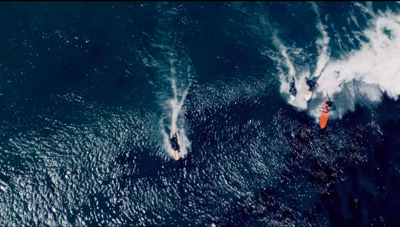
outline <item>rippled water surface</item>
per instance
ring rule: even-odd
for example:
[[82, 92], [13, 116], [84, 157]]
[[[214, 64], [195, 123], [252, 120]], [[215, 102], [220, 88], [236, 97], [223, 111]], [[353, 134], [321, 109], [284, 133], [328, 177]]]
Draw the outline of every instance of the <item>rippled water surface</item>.
[[[400, 5], [395, 2], [93, 2], [3, 2], [0, 7], [0, 225], [103, 226], [209, 226], [213, 223], [218, 226], [399, 226], [400, 221], [398, 214], [400, 195], [400, 104], [398, 100], [400, 92]], [[327, 94], [335, 102], [326, 130], [319, 128], [320, 109]], [[180, 160], [175, 162], [169, 141], [170, 131], [178, 131], [181, 144]], [[319, 82], [310, 102], [305, 101], [306, 78]], [[289, 97], [289, 81], [293, 76], [296, 80], [297, 96], [293, 102]]]

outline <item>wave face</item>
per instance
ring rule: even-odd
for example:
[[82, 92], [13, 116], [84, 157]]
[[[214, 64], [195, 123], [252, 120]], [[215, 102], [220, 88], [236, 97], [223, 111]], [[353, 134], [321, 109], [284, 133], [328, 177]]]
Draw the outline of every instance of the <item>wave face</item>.
[[[367, 106], [380, 104], [383, 93], [397, 101], [399, 94], [398, 78], [399, 66], [397, 56], [399, 44], [399, 15], [388, 9], [376, 13], [370, 4], [364, 5], [356, 2], [352, 6], [352, 11], [348, 13], [348, 25], [356, 30], [347, 31], [345, 27], [339, 28], [346, 31], [344, 35], [329, 18], [327, 14], [322, 22], [320, 10], [316, 3], [311, 3], [311, 8], [315, 15], [315, 26], [320, 34], [316, 37], [315, 44], [318, 53], [316, 58], [314, 53], [302, 53], [304, 47], [285, 47], [276, 30], [272, 30], [273, 38], [272, 42], [280, 54], [269, 54], [271, 58], [275, 60], [279, 71], [278, 75], [281, 82], [280, 91], [289, 103], [301, 111], [305, 111], [318, 121], [323, 100], [328, 94], [336, 103], [336, 110], [330, 114], [330, 119], [341, 119], [347, 112], [355, 110], [356, 105]], [[317, 82], [318, 86], [313, 95], [312, 101], [308, 103], [304, 100], [303, 95], [307, 90], [306, 79], [311, 79]], [[298, 98], [294, 102], [288, 98], [289, 82], [292, 75], [297, 79]], [[312, 64], [300, 66], [296, 64], [298, 57], [316, 59]], [[333, 48], [340, 56], [331, 59], [331, 52]], [[365, 25], [361, 27], [358, 21], [363, 19]], [[335, 39], [335, 45], [330, 45], [331, 39]]]
[[[269, 226], [400, 226], [398, 211], [400, 177], [399, 173], [400, 85], [400, 4], [396, 2], [103, 2], [7, 2], [0, 6], [0, 225], [9, 226], [43, 225], [56, 226]], [[328, 94], [335, 103], [326, 130], [320, 130], [318, 123], [322, 104]], [[180, 132], [181, 160], [175, 162], [169, 136], [175, 131]], [[318, 84], [310, 102], [304, 100], [307, 79], [315, 80]], [[289, 93], [290, 79], [295, 77], [296, 99], [292, 101]]]

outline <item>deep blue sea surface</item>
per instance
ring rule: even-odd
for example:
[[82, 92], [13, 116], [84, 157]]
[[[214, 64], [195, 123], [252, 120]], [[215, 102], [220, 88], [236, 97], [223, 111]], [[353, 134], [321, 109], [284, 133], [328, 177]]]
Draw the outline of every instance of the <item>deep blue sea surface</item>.
[[[396, 2], [1, 2], [0, 11], [0, 226], [213, 226], [400, 226], [400, 4]], [[319, 123], [322, 105], [327, 94], [335, 102], [326, 129], [321, 130]], [[181, 149], [179, 161], [175, 161], [169, 139], [171, 131], [178, 131]], [[309, 103], [303, 98], [307, 89], [306, 79], [315, 80], [318, 84]], [[295, 100], [289, 98], [289, 82], [294, 77], [297, 94]]]

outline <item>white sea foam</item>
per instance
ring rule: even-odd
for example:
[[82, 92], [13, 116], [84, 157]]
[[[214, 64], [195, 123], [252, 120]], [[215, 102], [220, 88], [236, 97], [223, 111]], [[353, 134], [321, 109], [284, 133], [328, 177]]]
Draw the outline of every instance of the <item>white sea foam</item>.
[[157, 85], [157, 93], [159, 94], [160, 102], [163, 111], [160, 121], [160, 129], [162, 137], [162, 146], [167, 155], [173, 158], [174, 152], [171, 146], [170, 139], [173, 132], [178, 132], [180, 149], [180, 157], [184, 158], [191, 149], [191, 144], [187, 136], [187, 128], [182, 109], [186, 97], [193, 80], [193, 73], [191, 67], [191, 62], [189, 57], [184, 50], [181, 45], [180, 35], [172, 28], [175, 22], [182, 20], [179, 16], [183, 8], [179, 5], [173, 5], [163, 2], [155, 5], [159, 14], [157, 22], [158, 22], [157, 32], [151, 45], [156, 50], [152, 53], [158, 57], [151, 58], [151, 56], [146, 58], [154, 60], [156, 63], [154, 64], [158, 70], [161, 83]]
[[[332, 96], [336, 96], [343, 91], [347, 91], [349, 97], [342, 97], [342, 100], [338, 100], [337, 106], [343, 106], [341, 108], [353, 110], [356, 102], [358, 101], [374, 103], [380, 102], [383, 93], [396, 100], [397, 100], [400, 93], [400, 16], [388, 12], [374, 18], [371, 22], [371, 26], [363, 32], [368, 41], [364, 42], [362, 40], [360, 49], [349, 54], [346, 58], [333, 61], [329, 63], [319, 79], [318, 83], [320, 84], [318, 91], [326, 91]], [[341, 115], [336, 116], [341, 117]]]
[[292, 62], [290, 59], [290, 57], [288, 55], [286, 46], [282, 43], [277, 34], [274, 34], [274, 36], [273, 41], [275, 45], [280, 51], [280, 52], [284, 58], [286, 67], [288, 68], [288, 72], [289, 76], [295, 76], [296, 72]]
[[312, 6], [313, 9], [317, 16], [317, 28], [320, 32], [322, 36], [322, 38], [317, 39], [316, 43], [318, 48], [319, 56], [317, 62], [316, 69], [312, 77], [318, 77], [324, 69], [330, 58], [330, 54], [328, 51], [329, 43], [330, 39], [327, 32], [325, 30], [326, 25], [323, 25], [320, 19], [320, 15], [318, 6], [315, 2], [311, 2]]
[[[400, 16], [389, 11], [374, 13], [368, 3], [367, 6], [360, 6], [363, 13], [369, 13], [371, 18], [368, 23], [368, 27], [361, 33], [366, 39], [359, 39], [360, 43], [360, 48], [344, 54], [342, 58], [334, 60], [330, 59], [328, 45], [330, 39], [324, 28], [325, 26], [317, 19], [317, 27], [321, 33], [322, 37], [316, 41], [319, 52], [319, 56], [316, 63], [316, 69], [313, 75], [316, 76], [320, 75], [317, 81], [319, 85], [315, 91], [312, 100], [308, 103], [304, 102], [303, 95], [307, 87], [304, 79], [311, 74], [307, 71], [298, 71], [296, 75], [296, 86], [298, 93], [296, 100], [292, 101], [288, 100], [290, 104], [295, 106], [300, 110], [307, 109], [308, 113], [318, 121], [322, 104], [327, 94], [332, 98], [336, 105], [336, 110], [331, 112], [330, 119], [340, 118], [349, 111], [354, 111], [356, 105], [371, 105], [380, 103], [384, 94], [391, 98], [397, 100], [400, 93]], [[290, 68], [296, 64], [288, 64], [288, 49], [280, 42], [274, 41], [279, 49], [286, 62], [285, 66], [289, 67], [290, 71], [299, 70]], [[289, 84], [287, 80], [281, 80], [281, 92], [288, 95]], [[315, 4], [313, 4], [313, 8], [317, 14], [319, 14]], [[356, 37], [360, 36], [359, 32], [354, 32]], [[289, 78], [290, 74], [285, 77]]]
[[[281, 81], [280, 92], [287, 95], [287, 99], [289, 103], [303, 110], [307, 109], [307, 102], [302, 98], [298, 95], [305, 94], [306, 90], [305, 86], [299, 86], [299, 84], [305, 84], [306, 82], [305, 78], [309, 76], [310, 72], [301, 72], [300, 75], [297, 75], [294, 65], [288, 53], [288, 49], [282, 42], [278, 36], [276, 32], [273, 37], [273, 42], [276, 48], [277, 48], [284, 59], [283, 63], [278, 58], [270, 57], [273, 59], [278, 61], [278, 66], [280, 81]], [[290, 82], [292, 77], [296, 78], [295, 79], [295, 86], [297, 90], [297, 97], [293, 102], [289, 97]], [[283, 64], [287, 70], [284, 71]], [[296, 53], [296, 50], [292, 51]]]
[[[171, 83], [171, 88], [173, 92], [173, 97], [167, 101], [167, 104], [170, 108], [170, 120], [171, 124], [169, 126], [169, 131], [172, 132], [178, 132], [179, 136], [180, 146], [180, 154], [181, 158], [185, 157], [191, 147], [191, 143], [187, 137], [184, 125], [184, 121], [182, 117], [180, 118], [181, 120], [178, 119], [181, 114], [181, 110], [185, 99], [189, 89], [189, 86], [182, 90], [178, 89], [176, 85], [176, 77], [170, 77], [169, 79]], [[164, 144], [164, 148], [171, 157], [173, 157], [174, 152], [171, 146], [170, 141], [170, 133], [168, 134], [164, 127], [162, 127], [163, 140]], [[171, 70], [172, 73], [175, 70]]]

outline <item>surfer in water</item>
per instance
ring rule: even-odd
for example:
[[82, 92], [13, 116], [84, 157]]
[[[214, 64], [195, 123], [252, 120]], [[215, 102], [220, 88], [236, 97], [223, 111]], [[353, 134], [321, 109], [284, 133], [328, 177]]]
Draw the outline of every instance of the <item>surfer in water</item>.
[[289, 91], [291, 95], [296, 96], [297, 91], [295, 87], [295, 81], [294, 77], [292, 77], [292, 81], [290, 83], [290, 89]]
[[317, 87], [318, 85], [315, 81], [311, 80], [306, 79], [308, 80], [306, 82], [309, 87], [309, 91], [313, 91], [316, 85]]
[[174, 158], [175, 160], [179, 160], [180, 156], [180, 152], [179, 137], [178, 132], [172, 133], [172, 130], [171, 133], [171, 137], [170, 142], [171, 140], [171, 146], [174, 151]]
[[325, 106], [323, 108], [323, 112], [327, 112], [325, 113], [329, 112], [329, 111], [332, 107], [334, 104], [334, 102], [330, 100], [330, 97], [327, 97], [327, 101]]

